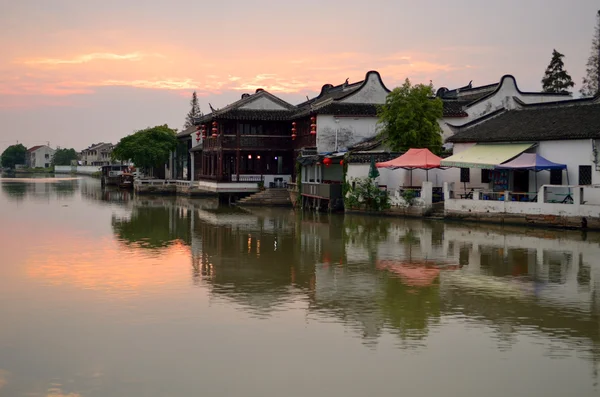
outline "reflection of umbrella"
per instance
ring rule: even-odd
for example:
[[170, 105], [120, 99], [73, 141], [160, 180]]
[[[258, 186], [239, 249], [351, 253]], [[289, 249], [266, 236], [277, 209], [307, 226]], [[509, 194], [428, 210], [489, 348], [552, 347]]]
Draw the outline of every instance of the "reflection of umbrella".
[[377, 168], [375, 163], [375, 159], [373, 155], [372, 154], [371, 159], [369, 173], [369, 178], [374, 179], [380, 176], [380, 174]]
[[[381, 270], [387, 270], [399, 276], [406, 285], [418, 287], [423, 287], [431, 285], [440, 274], [440, 265], [436, 266], [433, 262], [419, 261], [421, 262], [406, 262], [386, 260], [379, 260], [376, 267]], [[457, 269], [459, 266], [442, 266], [445, 269]]]

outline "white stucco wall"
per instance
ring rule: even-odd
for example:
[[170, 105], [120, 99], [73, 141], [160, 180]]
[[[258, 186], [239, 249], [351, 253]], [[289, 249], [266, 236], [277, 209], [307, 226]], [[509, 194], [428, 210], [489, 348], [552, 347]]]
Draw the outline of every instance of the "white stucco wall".
[[[592, 184], [596, 185], [600, 185], [600, 173], [593, 162], [592, 144], [592, 140], [567, 140], [563, 141], [545, 141], [539, 142], [538, 146], [534, 149], [536, 153], [551, 161], [567, 165], [567, 171], [563, 173], [563, 185], [569, 184], [576, 185], [579, 183], [579, 165], [586, 165], [592, 166]], [[456, 168], [451, 168], [444, 171], [444, 177], [446, 182], [453, 183], [455, 192], [463, 193], [464, 188], [464, 184], [460, 182], [460, 169]], [[468, 190], [473, 188], [487, 190], [491, 190], [491, 184], [481, 182], [481, 170], [476, 168], [470, 169], [470, 182], [466, 184]], [[585, 189], [584, 194], [584, 200], [589, 204], [600, 204], [600, 189]], [[537, 187], [550, 183], [550, 171], [540, 171], [537, 174]], [[454, 154], [459, 153], [474, 145], [473, 143], [458, 143], [454, 145]], [[533, 192], [537, 191], [535, 184], [536, 182], [536, 174], [533, 172], [529, 172], [529, 191]]]
[[384, 104], [388, 93], [385, 87], [381, 83], [377, 73], [369, 73], [366, 78], [366, 81], [361, 89], [348, 97], [341, 100], [344, 103], [356, 103], [379, 104]]
[[246, 104], [240, 107], [240, 109], [251, 110], [288, 110], [283, 106], [275, 102], [271, 99], [265, 96], [261, 96]]
[[74, 173], [90, 175], [101, 171], [101, 167], [97, 166], [54, 166], [55, 173], [69, 173], [73, 172]]
[[337, 133], [337, 150], [342, 151], [347, 150], [347, 148], [367, 138], [373, 137], [378, 133], [377, 117], [336, 117], [332, 115], [323, 115], [321, 114], [317, 116], [317, 149], [319, 153], [332, 152], [336, 150], [336, 131]]

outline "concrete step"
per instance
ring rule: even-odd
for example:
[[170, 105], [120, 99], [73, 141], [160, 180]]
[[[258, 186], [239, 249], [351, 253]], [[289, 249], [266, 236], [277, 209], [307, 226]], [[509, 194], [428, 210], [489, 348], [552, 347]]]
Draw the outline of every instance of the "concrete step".
[[287, 206], [291, 206], [290, 198], [287, 189], [276, 189], [266, 189], [241, 199], [236, 203], [239, 205], [252, 205], [279, 206], [283, 205]]

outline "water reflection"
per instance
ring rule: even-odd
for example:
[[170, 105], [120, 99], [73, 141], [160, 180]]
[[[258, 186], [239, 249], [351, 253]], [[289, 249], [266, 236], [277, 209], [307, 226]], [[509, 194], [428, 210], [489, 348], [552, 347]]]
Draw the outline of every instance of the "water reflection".
[[[113, 350], [127, 349], [140, 338], [146, 342], [126, 357], [114, 352], [113, 368], [125, 373], [137, 367], [137, 377], [151, 383], [168, 368], [169, 363], [182, 359], [193, 371], [169, 375], [183, 383], [197, 378], [196, 364], [206, 359], [205, 373], [218, 361], [235, 371], [260, 367], [265, 375], [297, 363], [301, 372], [330, 356], [328, 364], [347, 374], [374, 358], [375, 372], [361, 366], [361, 379], [346, 379], [346, 395], [377, 374], [410, 373], [401, 382], [413, 386], [423, 368], [446, 371], [461, 380], [461, 369], [495, 368], [488, 378], [482, 375], [470, 381], [487, 395], [500, 395], [504, 387], [487, 389], [497, 377], [514, 380], [518, 376], [506, 369], [507, 362], [516, 372], [536, 373], [536, 377], [520, 379], [524, 395], [540, 387], [550, 396], [563, 383], [571, 385], [573, 395], [594, 395], [600, 353], [600, 233], [560, 231], [372, 217], [298, 213], [285, 209], [259, 208], [248, 210], [220, 206], [216, 200], [163, 197], [140, 197], [100, 188], [96, 180], [83, 180], [75, 186], [89, 211], [102, 211], [98, 222], [106, 225], [109, 235], [91, 237], [65, 228], [56, 239], [27, 253], [24, 271], [12, 272], [2, 268], [0, 301], [20, 302], [21, 286], [9, 282], [18, 272], [37, 282], [28, 293], [29, 299], [51, 314], [41, 316], [51, 326], [54, 306], [43, 306], [53, 287], [65, 294], [60, 304], [72, 300], [77, 316], [62, 315], [78, 323], [92, 322], [87, 331], [110, 329], [93, 340], [115, 333]], [[439, 382], [426, 389], [433, 394], [452, 394], [463, 386]], [[0, 363], [14, 356], [9, 339], [0, 332]], [[10, 387], [15, 366], [4, 366], [0, 370], [0, 389]], [[155, 395], [120, 379], [121, 390], [134, 390], [128, 395]], [[549, 358], [563, 360], [562, 381], [547, 376], [558, 368]], [[85, 341], [76, 346], [92, 357], [104, 355]], [[0, 305], [13, 324], [32, 324]], [[106, 379], [87, 389], [110, 390]], [[103, 367], [95, 362], [86, 367], [89, 374]], [[198, 388], [187, 385], [181, 395], [190, 395]], [[370, 384], [395, 390], [391, 382]], [[20, 342], [19, 349], [30, 349], [29, 340]], [[38, 303], [34, 298], [39, 288], [45, 288]], [[256, 359], [267, 352], [273, 360]], [[59, 352], [48, 343], [53, 358]], [[150, 352], [166, 360], [152, 360]], [[151, 362], [147, 376], [143, 363]], [[306, 355], [311, 365], [297, 357]], [[19, 341], [19, 327], [12, 337]], [[90, 297], [90, 291], [105, 295]], [[106, 306], [107, 300], [120, 303]]]
[[37, 201], [47, 201], [56, 198], [61, 199], [71, 197], [76, 193], [79, 181], [77, 178], [45, 178], [0, 178], [0, 186], [6, 198], [10, 200], [19, 202], [23, 201], [27, 198]]
[[192, 280], [194, 285], [207, 287], [214, 297], [228, 300], [240, 305], [240, 309], [266, 318], [295, 302], [305, 301], [309, 316], [327, 321], [333, 317], [355, 331], [368, 344], [374, 345], [385, 329], [399, 336], [405, 347], [419, 346], [432, 328], [438, 327], [443, 316], [458, 316], [491, 325], [505, 341], [507, 334], [519, 335], [520, 327], [528, 327], [552, 337], [568, 336], [578, 338], [574, 345], [581, 346], [581, 337], [588, 341], [589, 353], [596, 358], [600, 339], [598, 295], [600, 272], [592, 260], [600, 251], [598, 247], [599, 236], [590, 234], [584, 242], [576, 232], [534, 231], [408, 220], [315, 214], [299, 215], [287, 210], [258, 209], [250, 211], [221, 207], [214, 201], [158, 198], [136, 200], [130, 217], [126, 219], [113, 218], [114, 231], [119, 239], [143, 247], [160, 248], [177, 241], [190, 246], [192, 254]]
[[[175, 200], [161, 199], [140, 199], [133, 202], [132, 212], [126, 218], [113, 213], [111, 223], [115, 234], [120, 241], [130, 245], [134, 245], [143, 248], [154, 248], [167, 247], [177, 242], [189, 245], [191, 232], [190, 227], [190, 209], [175, 205]], [[103, 194], [102, 198], [107, 197]]]

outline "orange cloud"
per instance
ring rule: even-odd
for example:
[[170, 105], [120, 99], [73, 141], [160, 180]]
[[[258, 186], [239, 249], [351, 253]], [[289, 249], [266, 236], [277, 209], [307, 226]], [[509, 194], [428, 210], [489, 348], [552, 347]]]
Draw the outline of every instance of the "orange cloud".
[[50, 58], [45, 58], [22, 61], [26, 65], [53, 65], [76, 64], [88, 63], [97, 60], [102, 60], [119, 61], [123, 60], [130, 61], [140, 61], [151, 56], [156, 57], [164, 57], [159, 54], [145, 54], [138, 52], [125, 54], [103, 53], [93, 53], [80, 55], [70, 59]]
[[[366, 71], [374, 69], [381, 73], [385, 83], [391, 88], [400, 83], [407, 77], [416, 82], [427, 82], [452, 71], [468, 68], [448, 62], [445, 56], [442, 63], [434, 56], [422, 53], [396, 53], [380, 55], [356, 52], [344, 52], [328, 54], [305, 53], [299, 57], [297, 52], [280, 54], [239, 52], [234, 59], [229, 55], [191, 53], [182, 49], [173, 49], [165, 47], [146, 51], [99, 51], [68, 57], [46, 57], [26, 60], [4, 76], [0, 73], [0, 94], [10, 97], [21, 96], [67, 96], [81, 94], [91, 94], [99, 87], [122, 86], [159, 90], [190, 91], [195, 89], [200, 96], [219, 94], [225, 91], [255, 91], [258, 87], [277, 93], [308, 94], [319, 90], [324, 83], [339, 84], [349, 77], [352, 82], [362, 79]], [[10, 106], [0, 102], [0, 107]]]

